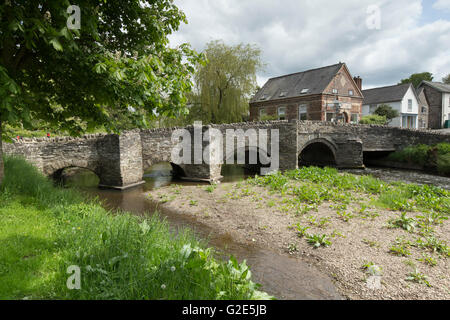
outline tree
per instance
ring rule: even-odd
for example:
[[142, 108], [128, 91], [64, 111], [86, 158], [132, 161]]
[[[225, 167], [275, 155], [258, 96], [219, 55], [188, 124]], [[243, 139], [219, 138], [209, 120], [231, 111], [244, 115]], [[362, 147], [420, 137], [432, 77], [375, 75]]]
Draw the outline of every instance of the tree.
[[173, 0], [77, 0], [82, 24], [78, 30], [72, 14], [77, 8], [71, 8], [68, 0], [42, 0], [38, 1], [6, 0], [0, 6], [0, 124], [21, 125], [27, 129], [32, 127], [32, 119], [43, 119], [55, 130], [64, 130], [73, 135], [78, 135], [87, 130], [101, 125], [110, 132], [120, 132], [116, 120], [118, 114], [135, 126], [145, 126], [147, 117], [156, 114], [172, 116], [185, 110], [186, 94], [192, 87], [191, 76], [200, 57], [185, 44], [177, 48], [168, 48], [168, 35], [177, 30], [181, 22], [186, 22], [184, 14], [173, 4]]
[[442, 78], [442, 82], [446, 84], [449, 84], [450, 86], [450, 74], [448, 74], [448, 75]]
[[386, 120], [387, 123], [389, 123], [393, 120], [392, 119], [399, 117], [399, 112], [391, 107], [391, 106], [386, 104], [382, 104], [378, 106], [374, 113], [379, 116], [384, 116]]
[[417, 88], [423, 80], [424, 81], [432, 81], [433, 79], [432, 73], [428, 72], [424, 72], [422, 73], [417, 73], [413, 74], [408, 78], [401, 80], [400, 84], [412, 83], [415, 88]]
[[192, 105], [191, 112], [201, 117], [194, 120], [201, 120], [208, 123], [221, 123], [240, 122], [248, 112], [248, 103], [250, 98], [254, 93], [257, 86], [256, 77], [256, 73], [263, 68], [263, 64], [261, 61], [261, 50], [255, 46], [241, 44], [234, 46], [229, 46], [220, 41], [213, 41], [208, 43], [204, 52], [208, 63], [198, 66], [198, 70], [195, 76], [196, 89], [192, 97]]

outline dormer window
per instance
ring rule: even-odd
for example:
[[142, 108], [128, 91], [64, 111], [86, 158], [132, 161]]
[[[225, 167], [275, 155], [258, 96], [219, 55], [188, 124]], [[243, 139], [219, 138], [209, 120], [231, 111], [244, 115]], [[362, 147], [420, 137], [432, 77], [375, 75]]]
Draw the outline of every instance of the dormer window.
[[287, 91], [282, 91], [279, 96], [280, 97], [286, 97], [287, 95]]
[[309, 92], [309, 89], [307, 88], [303, 88], [305, 89], [302, 89], [300, 93], [303, 94], [305, 94]]
[[260, 99], [261, 100], [265, 100], [269, 97], [268, 96], [267, 94], [263, 94]]

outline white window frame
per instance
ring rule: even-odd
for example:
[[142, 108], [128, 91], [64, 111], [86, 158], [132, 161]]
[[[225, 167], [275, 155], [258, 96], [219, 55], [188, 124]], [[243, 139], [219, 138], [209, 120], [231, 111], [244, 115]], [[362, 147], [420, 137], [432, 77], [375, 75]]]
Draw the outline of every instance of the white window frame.
[[354, 96], [354, 91], [351, 89], [350, 88], [348, 92], [349, 96]]
[[306, 104], [300, 104], [298, 110], [298, 119], [301, 120], [302, 120], [302, 116], [303, 114], [306, 115], [306, 119], [303, 120], [307, 120], [307, 109], [308, 105]]
[[408, 112], [412, 112], [413, 110], [413, 101], [412, 99], [408, 99]]
[[[287, 111], [286, 107], [282, 106], [283, 107], [278, 107], [277, 110], [278, 120], [286, 120], [287, 117], [286, 112]], [[284, 117], [284, 119], [280, 119], [281, 117], [282, 114]], [[283, 112], [280, 111], [283, 110]]]
[[266, 109], [265, 108], [261, 108], [259, 111], [259, 119], [263, 118], [262, 117], [262, 116], [267, 115]]

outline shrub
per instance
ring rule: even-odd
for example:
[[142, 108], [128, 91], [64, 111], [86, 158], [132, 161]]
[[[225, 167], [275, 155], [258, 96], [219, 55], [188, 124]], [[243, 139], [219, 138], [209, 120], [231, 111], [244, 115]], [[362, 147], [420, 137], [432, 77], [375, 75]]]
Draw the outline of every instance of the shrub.
[[450, 151], [449, 153], [442, 155], [438, 154], [437, 163], [437, 169], [440, 174], [449, 175], [450, 175]]
[[429, 162], [429, 153], [432, 147], [425, 145], [421, 144], [421, 145], [407, 147], [401, 151], [395, 152], [389, 155], [388, 158], [390, 160], [401, 162], [415, 163], [423, 166]]
[[381, 116], [377, 115], [373, 114], [375, 115], [370, 115], [362, 117], [360, 121], [360, 124], [375, 124], [382, 125], [386, 124], [387, 120], [385, 116]]

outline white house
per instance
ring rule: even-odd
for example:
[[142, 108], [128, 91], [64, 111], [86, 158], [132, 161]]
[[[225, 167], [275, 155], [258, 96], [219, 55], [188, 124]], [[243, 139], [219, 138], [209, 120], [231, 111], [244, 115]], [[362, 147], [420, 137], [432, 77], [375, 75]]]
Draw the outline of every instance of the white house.
[[363, 90], [364, 99], [362, 109], [362, 116], [366, 116], [370, 114], [374, 114], [375, 111], [380, 105], [385, 104], [389, 105], [394, 109], [398, 111], [400, 116], [391, 120], [389, 125], [394, 127], [411, 128], [418, 129], [419, 101], [416, 92], [412, 84], [403, 84], [397, 85]]

